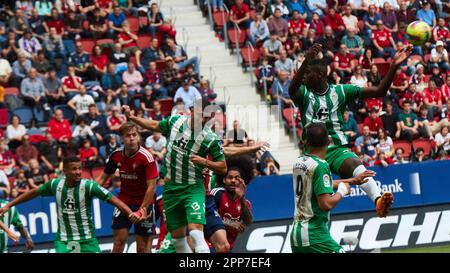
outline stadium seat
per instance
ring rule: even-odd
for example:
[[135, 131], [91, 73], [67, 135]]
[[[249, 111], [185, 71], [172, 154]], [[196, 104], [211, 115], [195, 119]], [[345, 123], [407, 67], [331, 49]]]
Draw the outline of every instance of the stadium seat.
[[75, 117], [75, 113], [74, 110], [67, 105], [57, 105], [55, 106], [55, 110], [57, 109], [61, 109], [63, 111], [63, 115], [65, 119], [66, 119], [71, 123], [72, 123]]
[[430, 58], [430, 54], [426, 54], [423, 59], [424, 62], [427, 63], [429, 62]]
[[415, 139], [414, 141], [413, 139], [412, 145], [415, 152], [418, 148], [423, 148], [424, 152], [425, 155], [428, 156], [430, 155], [432, 149], [432, 145], [430, 141], [431, 140], [425, 139]]
[[13, 110], [13, 114], [19, 116], [21, 123], [22, 124], [27, 127], [29, 127], [30, 126], [33, 119], [33, 112], [31, 108], [27, 107], [21, 107]]
[[96, 167], [92, 169], [92, 171], [93, 179], [96, 179], [103, 173], [104, 169], [103, 167]]
[[160, 102], [161, 106], [161, 110], [164, 116], [165, 115], [170, 115], [171, 112], [173, 108], [174, 104], [173, 99], [171, 98], [167, 98], [158, 100]]
[[92, 179], [91, 175], [89, 171], [90, 170], [88, 170], [84, 168], [82, 168], [82, 172], [81, 177], [87, 179]]
[[8, 87], [4, 89], [4, 94], [5, 96], [9, 95], [13, 95], [18, 96], [19, 94], [19, 89], [15, 87]]
[[47, 122], [48, 123], [50, 116], [50, 115], [45, 113], [43, 110], [39, 111], [38, 112], [37, 108], [34, 108], [33, 113], [34, 111], [34, 116], [36, 120], [36, 126], [40, 127], [42, 126], [46, 126]]
[[393, 142], [394, 148], [394, 149], [401, 148], [403, 148], [404, 152], [404, 156], [405, 158], [409, 158], [411, 154], [411, 143], [409, 141], [403, 140], [396, 140]]
[[133, 55], [131, 56], [130, 57], [129, 63], [133, 63], [136, 67], [137, 65], [136, 56]]
[[359, 20], [358, 23], [358, 27], [361, 32], [364, 32], [365, 26], [365, 24], [363, 20]]
[[247, 37], [247, 35], [246, 31], [242, 29], [239, 32], [238, 30], [234, 28], [231, 28], [227, 30], [227, 34], [229, 39], [229, 47], [234, 48], [235, 48], [236, 43], [236, 39], [240, 48], [244, 46], [245, 41]]
[[137, 34], [140, 28], [140, 22], [139, 18], [135, 17], [127, 17], [127, 21], [129, 22], [130, 26], [130, 28], [131, 32]]
[[9, 122], [9, 113], [7, 108], [0, 108], [0, 128], [6, 128]]
[[32, 135], [43, 135], [42, 130], [38, 128], [34, 127], [33, 127], [29, 129], [28, 130], [27, 134]]
[[358, 130], [358, 132], [361, 136], [362, 134], [362, 129], [364, 125], [363, 123], [359, 123], [357, 124]]
[[283, 110], [282, 115], [285, 120], [286, 121], [289, 128], [293, 127], [292, 126], [293, 120], [293, 109], [289, 107], [284, 109]]
[[137, 41], [138, 47], [142, 49], [150, 46], [152, 37], [147, 35], [142, 35], [141, 37], [140, 35]]
[[[228, 20], [229, 16], [227, 12], [223, 11], [224, 12], [218, 11], [213, 13], [213, 20], [215, 25], [215, 29], [217, 30], [221, 30], [224, 28], [224, 24], [229, 21]], [[225, 14], [222, 14], [223, 13]]]
[[9, 178], [8, 176], [8, 180], [10, 188], [11, 189], [15, 188], [14, 187], [15, 176], [14, 178], [14, 176], [10, 176]]
[[96, 41], [96, 45], [100, 45], [101, 46], [107, 44], [114, 44], [114, 40], [110, 39], [100, 39]]
[[91, 54], [96, 44], [93, 40], [82, 40], [81, 43], [84, 51], [85, 51], [89, 54]]
[[260, 53], [258, 49], [256, 49], [249, 47], [245, 47], [241, 48], [241, 54], [243, 59], [243, 63], [244, 67], [249, 67], [250, 65], [250, 61], [251, 61], [254, 68], [257, 67], [258, 62], [260, 57]]

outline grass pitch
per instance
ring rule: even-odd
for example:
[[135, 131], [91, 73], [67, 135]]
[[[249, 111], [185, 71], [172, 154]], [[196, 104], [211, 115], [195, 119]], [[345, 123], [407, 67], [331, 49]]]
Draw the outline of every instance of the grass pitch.
[[382, 250], [382, 253], [450, 253], [450, 245], [443, 245], [439, 246], [431, 246], [425, 247], [409, 248], [405, 249], [389, 250]]

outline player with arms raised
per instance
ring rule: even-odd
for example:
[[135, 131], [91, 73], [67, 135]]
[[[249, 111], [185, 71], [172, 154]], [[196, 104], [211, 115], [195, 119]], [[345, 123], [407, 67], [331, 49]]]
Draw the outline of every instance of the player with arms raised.
[[[310, 124], [320, 122], [326, 125], [331, 142], [327, 150], [326, 160], [330, 166], [332, 172], [343, 178], [355, 177], [365, 172], [366, 169], [359, 158], [346, 147], [348, 141], [343, 129], [343, 114], [347, 105], [358, 98], [373, 98], [385, 96], [392, 82], [396, 71], [400, 64], [406, 60], [412, 51], [413, 47], [409, 45], [398, 51], [395, 55], [388, 72], [378, 87], [367, 87], [363, 88], [358, 86], [345, 84], [335, 85], [327, 83], [327, 69], [325, 65], [316, 64], [311, 66], [311, 61], [317, 57], [321, 50], [321, 44], [314, 44], [307, 52], [305, 60], [295, 75], [289, 87], [289, 93], [291, 98], [299, 108], [302, 116], [301, 122], [304, 129]], [[366, 183], [359, 185], [362, 189], [374, 203], [376, 207], [376, 212], [379, 217], [386, 217], [393, 202], [393, 196], [391, 192], [386, 192], [382, 195], [373, 178], [369, 178]]]
[[[213, 132], [209, 126], [204, 126], [209, 119], [202, 113], [206, 104], [198, 99], [191, 110], [191, 115], [173, 115], [160, 122], [137, 117], [132, 114], [129, 107], [124, 106], [123, 111], [130, 120], [145, 128], [155, 131], [161, 132], [168, 137], [167, 152], [165, 160], [168, 181], [165, 183], [163, 195], [164, 200], [164, 218], [167, 229], [171, 234], [176, 253], [188, 253], [192, 252], [186, 237], [186, 226], [192, 240], [195, 252], [200, 253], [209, 252], [209, 248], [205, 240], [203, 230], [206, 223], [205, 214], [205, 188], [202, 178], [203, 169], [207, 168], [219, 174], [224, 174], [227, 168], [219, 137]], [[210, 156], [211, 160], [206, 157]]]
[[92, 219], [91, 203], [93, 198], [96, 197], [117, 207], [134, 222], [139, 220], [126, 205], [108, 191], [100, 186], [94, 181], [81, 178], [82, 170], [82, 164], [79, 158], [75, 157], [68, 157], [63, 160], [63, 176], [53, 179], [37, 188], [21, 195], [12, 201], [0, 208], [0, 217], [9, 211], [9, 209], [19, 204], [35, 198], [38, 196], [55, 196], [56, 198], [58, 229], [56, 234], [55, 247], [56, 253], [67, 253], [71, 252], [92, 253], [101, 252], [98, 242], [95, 235], [95, 228]]
[[[139, 220], [135, 225], [136, 253], [149, 253], [151, 250], [151, 244], [155, 231], [155, 225], [153, 218], [154, 208], [156, 181], [158, 174], [156, 162], [150, 152], [140, 145], [141, 141], [137, 126], [131, 122], [127, 122], [122, 125], [119, 130], [123, 147], [116, 150], [110, 155], [105, 167], [104, 172], [98, 180], [101, 186], [119, 169], [121, 184], [121, 189], [118, 198], [130, 207]], [[133, 224], [127, 217], [116, 208], [114, 212], [112, 225], [114, 242], [112, 253], [122, 253], [129, 235], [129, 230]]]

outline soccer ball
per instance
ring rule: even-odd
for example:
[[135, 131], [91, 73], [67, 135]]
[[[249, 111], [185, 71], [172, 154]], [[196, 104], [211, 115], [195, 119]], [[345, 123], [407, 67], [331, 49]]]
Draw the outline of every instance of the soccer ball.
[[432, 30], [430, 26], [426, 23], [421, 21], [415, 21], [411, 23], [407, 26], [406, 32], [410, 39], [410, 43], [414, 45], [419, 46], [423, 45], [431, 38]]

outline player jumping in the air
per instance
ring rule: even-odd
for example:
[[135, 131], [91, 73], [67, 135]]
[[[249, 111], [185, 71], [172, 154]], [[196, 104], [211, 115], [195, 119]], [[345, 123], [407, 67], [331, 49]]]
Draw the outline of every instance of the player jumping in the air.
[[[153, 206], [156, 186], [156, 181], [158, 174], [156, 162], [150, 152], [140, 145], [141, 141], [137, 126], [131, 122], [127, 122], [120, 127], [119, 131], [121, 136], [121, 140], [124, 146], [114, 151], [109, 157], [103, 173], [98, 182], [102, 185], [119, 169], [121, 184], [121, 188], [118, 198], [133, 210], [135, 215], [141, 219], [135, 224], [136, 253], [147, 253], [151, 252], [151, 245], [155, 231], [155, 225], [153, 216], [154, 210]], [[114, 212], [112, 225], [114, 242], [112, 253], [122, 253], [129, 235], [129, 230], [133, 223], [120, 211], [116, 208]]]
[[[0, 217], [0, 253], [7, 253], [8, 251], [7, 244], [9, 236], [16, 244], [20, 238], [12, 231], [7, 228], [12, 225], [18, 229], [21, 235], [25, 240], [25, 246], [26, 250], [31, 250], [34, 248], [34, 244], [27, 230], [24, 226], [21, 220], [20, 221], [19, 213], [16, 207], [11, 207], [10, 210]], [[8, 202], [5, 200], [0, 200], [0, 208], [5, 206]]]
[[79, 158], [75, 157], [68, 157], [63, 159], [63, 175], [48, 182], [35, 189], [21, 195], [4, 206], [0, 208], [0, 218], [13, 207], [19, 204], [35, 198], [38, 196], [55, 196], [56, 200], [58, 228], [55, 241], [55, 247], [56, 253], [80, 253], [96, 253], [101, 252], [95, 233], [95, 228], [91, 218], [92, 214], [91, 207], [92, 199], [96, 197], [117, 207], [135, 223], [138, 219], [126, 205], [108, 191], [100, 186], [94, 181], [81, 178], [82, 170], [82, 164]]
[[[348, 141], [343, 129], [343, 114], [347, 105], [358, 98], [373, 98], [385, 96], [392, 82], [396, 71], [400, 64], [406, 60], [414, 48], [410, 45], [401, 49], [395, 54], [388, 72], [378, 87], [360, 87], [353, 85], [342, 84], [342, 85], [327, 84], [327, 69], [325, 65], [316, 64], [311, 66], [311, 61], [316, 58], [321, 50], [321, 44], [315, 44], [307, 51], [305, 60], [295, 75], [289, 87], [289, 93], [291, 98], [300, 110], [302, 127], [306, 128], [308, 124], [320, 122], [325, 123], [331, 142], [327, 150], [326, 159], [333, 173], [337, 174], [342, 178], [355, 177], [363, 173], [366, 169], [359, 158], [345, 146]], [[374, 203], [376, 207], [376, 212], [379, 217], [386, 217], [393, 202], [393, 194], [385, 191], [382, 195], [373, 178], [369, 178], [367, 182], [360, 185], [362, 189]]]
[[[202, 178], [202, 172], [205, 167], [217, 173], [222, 174], [226, 172], [226, 165], [220, 139], [206, 124], [208, 117], [203, 115], [203, 108], [207, 105], [198, 99], [191, 111], [191, 116], [182, 115], [175, 115], [159, 122], [133, 116], [129, 107], [124, 106], [123, 111], [130, 120], [145, 128], [155, 131], [161, 132], [168, 137], [167, 152], [165, 160], [168, 181], [165, 183], [163, 195], [164, 201], [164, 218], [167, 229], [171, 234], [176, 253], [192, 253], [186, 238], [186, 226], [192, 240], [195, 252], [200, 253], [209, 252], [209, 248], [204, 238], [203, 227], [206, 223], [205, 216], [205, 189]], [[211, 155], [211, 160], [207, 159], [207, 155]]]
[[[297, 159], [293, 166], [293, 179], [295, 199], [295, 206], [293, 228], [291, 234], [291, 248], [293, 253], [318, 253], [345, 252], [342, 248], [331, 236], [328, 229], [328, 223], [330, 214], [330, 210], [334, 208], [343, 197], [348, 194], [350, 190], [349, 183], [359, 184], [375, 174], [371, 171], [366, 171], [354, 178], [333, 181], [328, 163], [325, 159], [327, 152], [327, 147], [330, 143], [326, 126], [322, 123], [314, 123], [306, 126], [306, 145], [309, 151]], [[333, 189], [338, 189], [334, 195]]]

